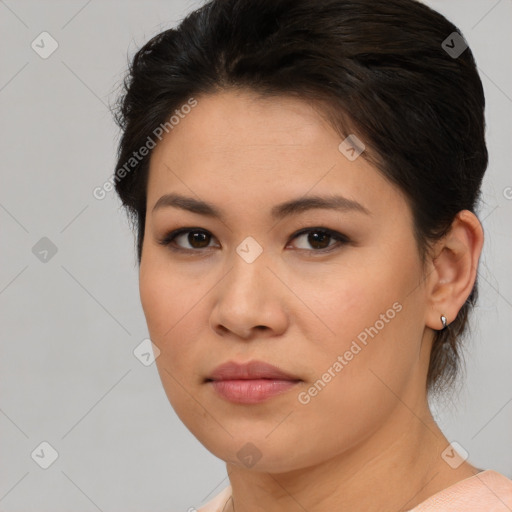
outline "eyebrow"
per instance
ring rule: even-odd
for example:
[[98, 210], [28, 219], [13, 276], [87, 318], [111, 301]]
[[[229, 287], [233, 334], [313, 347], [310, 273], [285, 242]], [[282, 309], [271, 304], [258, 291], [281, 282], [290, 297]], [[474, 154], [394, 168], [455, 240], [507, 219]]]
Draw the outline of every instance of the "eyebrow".
[[[274, 219], [280, 219], [307, 211], [313, 209], [324, 209], [335, 210], [345, 212], [358, 212], [368, 215], [372, 215], [368, 209], [358, 202], [339, 195], [321, 196], [317, 195], [298, 198], [276, 205], [271, 210], [271, 217]], [[166, 207], [174, 207], [194, 213], [223, 220], [224, 216], [224, 212], [212, 204], [204, 201], [174, 193], [164, 195], [159, 198], [152, 209], [152, 213]]]

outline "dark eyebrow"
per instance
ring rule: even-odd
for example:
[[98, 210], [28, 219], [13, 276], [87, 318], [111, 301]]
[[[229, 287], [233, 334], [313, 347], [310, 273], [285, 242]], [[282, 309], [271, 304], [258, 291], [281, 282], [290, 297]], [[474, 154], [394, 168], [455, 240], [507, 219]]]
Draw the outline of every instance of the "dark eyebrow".
[[[273, 219], [280, 219], [312, 209], [333, 209], [345, 212], [359, 212], [367, 215], [371, 215], [370, 211], [358, 202], [339, 195], [333, 195], [331, 196], [309, 196], [291, 200], [275, 206], [271, 210], [271, 215]], [[223, 212], [213, 205], [207, 202], [190, 197], [180, 195], [175, 193], [172, 193], [161, 196], [154, 205], [152, 212], [165, 207], [173, 207], [214, 218], [223, 219]]]

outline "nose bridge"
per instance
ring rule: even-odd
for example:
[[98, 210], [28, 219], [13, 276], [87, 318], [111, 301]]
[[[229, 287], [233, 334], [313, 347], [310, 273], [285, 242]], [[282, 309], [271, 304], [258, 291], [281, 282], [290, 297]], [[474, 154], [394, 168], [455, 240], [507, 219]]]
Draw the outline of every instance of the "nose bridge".
[[244, 337], [248, 335], [254, 327], [263, 326], [279, 332], [284, 326], [286, 320], [284, 311], [278, 295], [279, 291], [271, 281], [276, 279], [272, 272], [267, 268], [269, 261], [262, 246], [248, 236], [238, 245], [229, 261], [230, 268], [219, 287], [216, 295], [214, 308], [212, 312], [212, 327], [217, 328], [221, 326]]
[[262, 284], [266, 281], [271, 274], [267, 267], [268, 263], [266, 254], [262, 246], [252, 237], [248, 236], [237, 246], [231, 259], [231, 270], [228, 275], [225, 292], [232, 294], [234, 299], [247, 305], [258, 302], [260, 294], [263, 290]]

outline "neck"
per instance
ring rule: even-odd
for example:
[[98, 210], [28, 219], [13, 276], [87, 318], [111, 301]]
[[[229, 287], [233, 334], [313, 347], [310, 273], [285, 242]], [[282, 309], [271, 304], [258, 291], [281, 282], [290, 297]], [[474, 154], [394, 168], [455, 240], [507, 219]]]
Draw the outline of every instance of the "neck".
[[232, 497], [224, 507], [223, 512], [282, 512], [304, 510], [311, 512], [331, 512], [335, 510], [346, 510], [352, 512], [403, 512], [411, 509], [429, 497], [462, 479], [476, 474], [479, 470], [464, 462], [455, 470], [440, 456], [449, 443], [433, 419], [427, 402], [411, 407], [399, 400], [395, 409], [385, 424], [378, 430], [356, 445], [318, 464], [284, 473], [260, 472], [227, 464], [232, 491]]

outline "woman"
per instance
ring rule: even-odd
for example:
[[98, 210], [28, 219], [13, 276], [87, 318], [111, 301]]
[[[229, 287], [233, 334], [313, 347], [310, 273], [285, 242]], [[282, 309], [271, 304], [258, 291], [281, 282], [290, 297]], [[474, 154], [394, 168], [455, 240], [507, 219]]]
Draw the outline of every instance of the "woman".
[[177, 28], [161, 32], [135, 54], [116, 115], [122, 131], [115, 177], [117, 191], [136, 228], [141, 300], [155, 353], [159, 373], [170, 403], [182, 421], [207, 449], [226, 462], [230, 484], [199, 511], [388, 511], [464, 510], [506, 511], [512, 508], [512, 482], [501, 473], [472, 466], [465, 448], [446, 439], [431, 414], [427, 397], [447, 393], [457, 377], [461, 341], [477, 296], [477, 271], [484, 233], [476, 212], [488, 156], [484, 136], [484, 94], [472, 54], [456, 27], [435, 11], [413, 0], [213, 0], [185, 18]]

